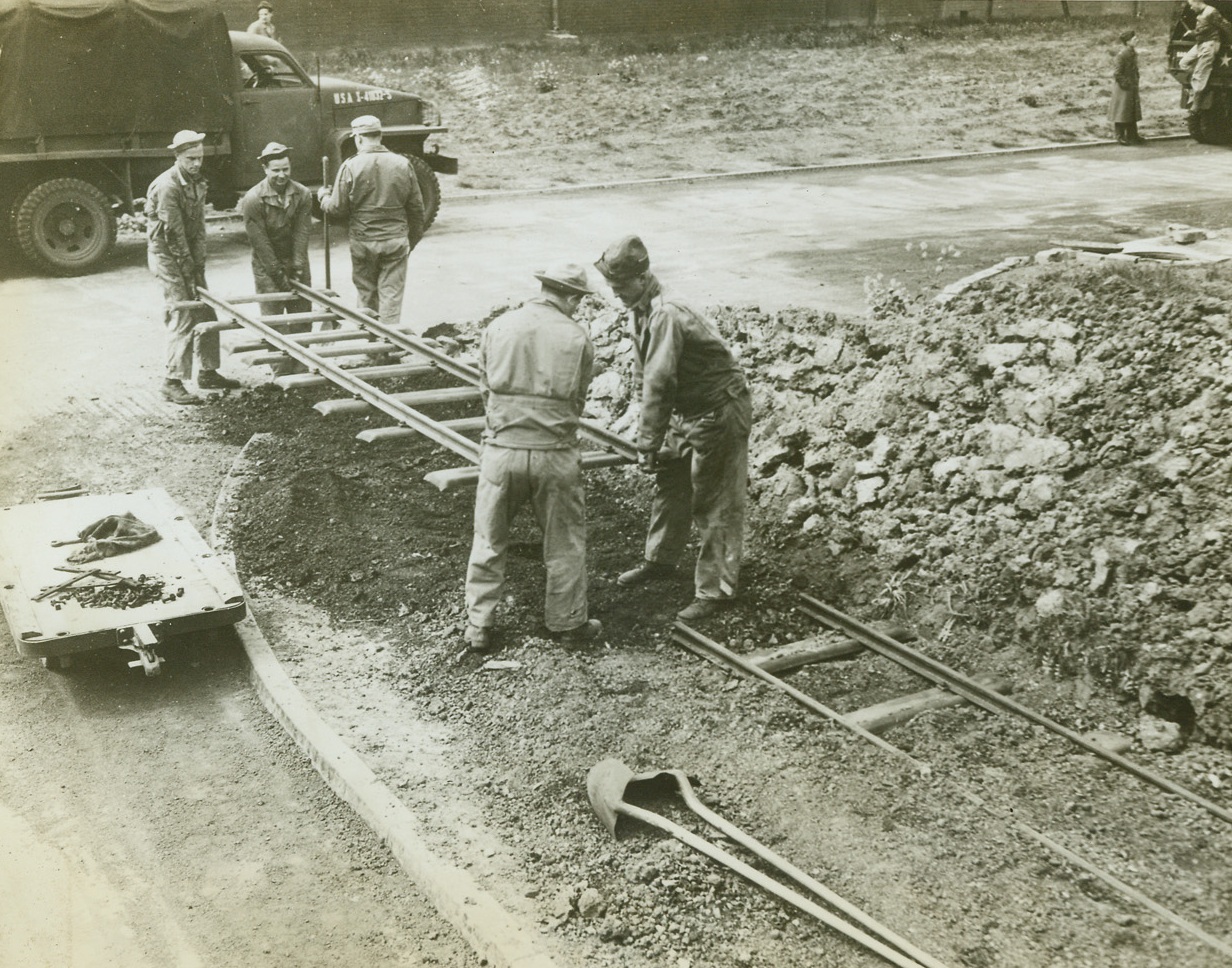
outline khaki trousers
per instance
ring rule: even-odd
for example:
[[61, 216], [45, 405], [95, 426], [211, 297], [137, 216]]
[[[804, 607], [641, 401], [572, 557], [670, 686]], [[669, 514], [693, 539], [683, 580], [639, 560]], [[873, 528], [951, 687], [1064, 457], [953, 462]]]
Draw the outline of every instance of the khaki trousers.
[[546, 570], [545, 625], [554, 633], [575, 628], [588, 621], [587, 592], [585, 503], [579, 449], [553, 450], [522, 450], [484, 445], [475, 502], [473, 543], [468, 566], [465, 593], [469, 624], [486, 629], [494, 624], [494, 611], [504, 595], [506, 557], [512, 521], [520, 508], [529, 501], [543, 534], [543, 557]]
[[[195, 293], [182, 276], [176, 263], [171, 257], [150, 251], [147, 264], [163, 286], [164, 304], [164, 324], [166, 332], [165, 355], [165, 378], [169, 380], [191, 380], [193, 373], [193, 358], [195, 352], [200, 370], [216, 370], [220, 362], [219, 336], [217, 331], [198, 336], [194, 332], [196, 324], [216, 318], [210, 309], [175, 309], [174, 304], [195, 299]], [[197, 287], [205, 288], [204, 272], [194, 282]]]
[[407, 275], [407, 263], [410, 251], [409, 241], [404, 239], [378, 242], [365, 242], [352, 240], [350, 247], [352, 266], [352, 279], [358, 293], [360, 306], [376, 315], [382, 324], [393, 327], [399, 325]]
[[1192, 70], [1190, 82], [1191, 93], [1194, 99], [1206, 89], [1220, 45], [1219, 39], [1213, 39], [1196, 45], [1179, 58], [1178, 66], [1183, 70]]
[[701, 600], [733, 597], [738, 593], [747, 484], [748, 439], [751, 427], [751, 399], [747, 387], [722, 406], [700, 417], [689, 419], [674, 417], [665, 446], [680, 453], [680, 458], [663, 461], [658, 468], [645, 551], [646, 560], [674, 566], [683, 553], [693, 523], [698, 527], [700, 546], [695, 569], [695, 596]]

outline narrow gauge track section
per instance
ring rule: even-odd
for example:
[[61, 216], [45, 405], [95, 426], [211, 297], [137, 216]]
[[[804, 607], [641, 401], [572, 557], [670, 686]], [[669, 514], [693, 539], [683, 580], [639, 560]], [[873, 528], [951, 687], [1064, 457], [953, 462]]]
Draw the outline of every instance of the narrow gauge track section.
[[[198, 331], [246, 328], [257, 339], [228, 347], [232, 355], [265, 351], [249, 361], [256, 364], [292, 359], [306, 368], [307, 372], [276, 377], [275, 382], [284, 389], [334, 384], [351, 395], [346, 399], [320, 401], [313, 408], [325, 416], [376, 409], [397, 422], [398, 426], [367, 429], [356, 436], [367, 443], [403, 438], [414, 433], [421, 435], [468, 461], [468, 466], [430, 472], [424, 479], [443, 491], [476, 482], [481, 444], [464, 434], [482, 429], [482, 417], [436, 421], [415, 407], [420, 405], [480, 399], [478, 368], [454, 358], [429, 341], [404, 330], [383, 324], [365, 313], [342, 303], [336, 294], [291, 281], [292, 291], [225, 298], [200, 289], [196, 305], [209, 306], [220, 319], [198, 325]], [[637, 462], [635, 445], [591, 421], [581, 421], [580, 435], [601, 449], [588, 451], [581, 456], [583, 469]], [[461, 381], [458, 387], [391, 393], [384, 391], [373, 381], [443, 372]], [[307, 313], [264, 315], [239, 308], [244, 304], [280, 303], [298, 297], [309, 300], [319, 308]], [[405, 353], [403, 361], [393, 365], [341, 366], [335, 358], [385, 354], [396, 351]], [[325, 328], [311, 333], [284, 333], [281, 328], [291, 323], [319, 323]]]
[[[851, 617], [813, 597], [801, 595], [801, 611], [819, 623], [849, 636], [854, 642], [896, 662], [985, 710], [1016, 715], [1073, 741], [1138, 778], [1169, 793], [1180, 796], [1223, 820], [1232, 822], [1232, 812], [1175, 783], [1102, 748], [1070, 730], [904, 644], [889, 635]], [[942, 778], [944, 784], [953, 794], [980, 808], [998, 821], [1102, 881], [1124, 897], [1144, 907], [1208, 947], [1232, 959], [1232, 946], [1034, 827], [1016, 818], [1010, 810], [993, 804], [955, 780]], [[688, 650], [734, 672], [760, 680], [810, 710], [907, 763], [923, 774], [934, 775], [931, 766], [861, 725], [858, 717], [842, 714], [784, 681], [755, 661], [735, 653], [679, 621], [673, 626], [673, 639]], [[845, 649], [841, 654], [850, 654], [858, 649]]]

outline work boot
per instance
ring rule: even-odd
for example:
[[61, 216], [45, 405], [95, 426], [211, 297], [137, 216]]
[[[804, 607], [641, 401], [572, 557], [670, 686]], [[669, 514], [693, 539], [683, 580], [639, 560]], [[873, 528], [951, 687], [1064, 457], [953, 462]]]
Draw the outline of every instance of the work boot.
[[561, 633], [559, 637], [561, 644], [567, 648], [577, 648], [594, 642], [602, 633], [602, 623], [595, 619], [591, 619], [581, 625]]
[[634, 587], [650, 581], [667, 579], [675, 574], [676, 568], [675, 564], [668, 564], [651, 561], [644, 561], [637, 566], [620, 574], [617, 579], [617, 584], [624, 587]]
[[1131, 144], [1127, 137], [1126, 130], [1126, 125], [1122, 123], [1114, 123], [1115, 134], [1115, 138], [1118, 144], [1125, 145]]
[[728, 598], [697, 598], [689, 605], [677, 613], [677, 618], [683, 622], [693, 622], [707, 619], [731, 607], [734, 599]]
[[198, 389], [219, 390], [237, 389], [241, 386], [239, 382], [221, 375], [217, 370], [201, 370], [198, 374], [196, 382]]
[[161, 394], [164, 399], [170, 402], [182, 405], [190, 405], [203, 403], [202, 399], [188, 392], [179, 380], [168, 379], [164, 381], [161, 390]]
[[494, 647], [490, 628], [474, 626], [468, 623], [464, 637], [470, 651], [477, 652], [484, 652], [491, 651]]

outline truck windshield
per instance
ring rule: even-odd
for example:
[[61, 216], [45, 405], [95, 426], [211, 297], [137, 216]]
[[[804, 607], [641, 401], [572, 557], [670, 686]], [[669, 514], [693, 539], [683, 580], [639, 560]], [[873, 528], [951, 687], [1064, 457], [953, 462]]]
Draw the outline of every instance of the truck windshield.
[[287, 59], [276, 53], [246, 53], [240, 55], [240, 73], [242, 86], [248, 88], [300, 88], [310, 85]]

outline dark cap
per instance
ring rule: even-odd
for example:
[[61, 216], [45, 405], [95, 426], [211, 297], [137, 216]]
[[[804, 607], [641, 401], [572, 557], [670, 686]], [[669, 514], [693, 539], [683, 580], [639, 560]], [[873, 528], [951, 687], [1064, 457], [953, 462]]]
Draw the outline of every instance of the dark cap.
[[271, 3], [267, 2], [263, 2], [259, 3], [256, 9], [259, 11], [263, 9], [267, 9], [272, 12], [273, 8]]
[[1136, 36], [1136, 31], [1132, 29], [1127, 29], [1119, 34], [1119, 40], [1122, 44], [1127, 43]]
[[642, 241], [636, 236], [627, 236], [609, 246], [595, 265], [605, 278], [610, 281], [621, 281], [633, 278], [647, 271], [650, 264], [648, 252]]

